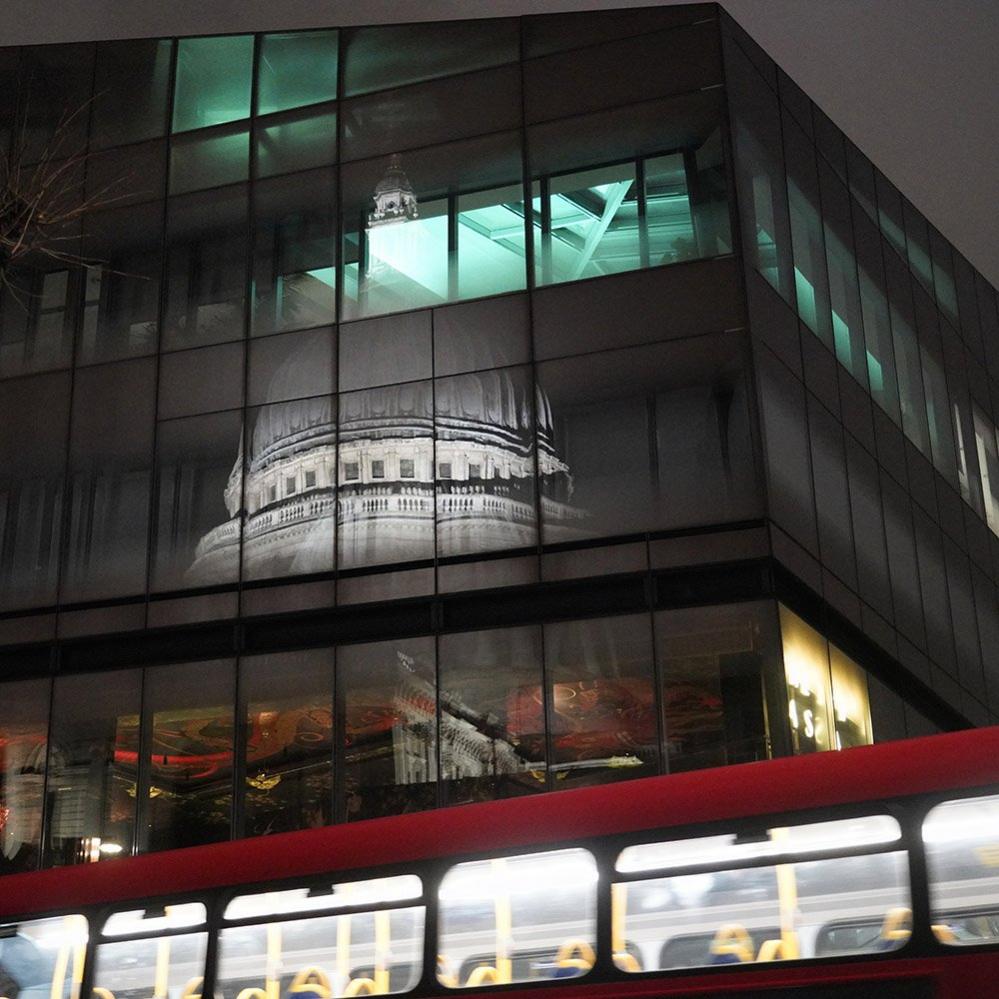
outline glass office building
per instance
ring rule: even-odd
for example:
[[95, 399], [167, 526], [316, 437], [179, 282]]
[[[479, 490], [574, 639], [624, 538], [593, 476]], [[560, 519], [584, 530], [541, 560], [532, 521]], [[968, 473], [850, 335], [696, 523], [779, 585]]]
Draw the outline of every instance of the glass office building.
[[0, 49], [0, 873], [628, 778], [856, 745], [999, 719], [999, 316], [995, 290], [717, 5], [700, 4], [604, 12]]

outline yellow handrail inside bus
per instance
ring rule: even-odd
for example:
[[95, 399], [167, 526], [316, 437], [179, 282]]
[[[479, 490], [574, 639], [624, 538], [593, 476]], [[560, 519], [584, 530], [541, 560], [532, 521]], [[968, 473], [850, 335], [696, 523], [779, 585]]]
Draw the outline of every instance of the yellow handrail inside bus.
[[114, 994], [109, 990], [103, 987], [95, 986], [92, 989], [92, 996], [96, 999], [115, 999]]
[[[798, 905], [798, 901], [795, 870], [793, 864], [777, 864], [776, 871], [780, 917], [781, 947], [774, 951], [787, 961], [800, 957], [800, 949], [797, 934], [795, 930], [795, 917]], [[779, 842], [788, 839], [789, 832], [787, 828], [775, 828], [770, 831], [770, 837], [773, 842]]]
[[762, 943], [756, 959], [757, 962], [766, 962], [778, 960], [788, 960], [796, 958], [798, 954], [797, 940], [795, 939], [791, 950], [789, 953], [786, 938], [782, 936], [781, 938], [767, 940]]
[[391, 928], [390, 913], [386, 911], [375, 912], [374, 920], [375, 924], [375, 967], [373, 976], [377, 994], [388, 994], [390, 981]]
[[190, 978], [181, 991], [181, 999], [202, 999], [202, 995], [200, 991], [203, 985], [203, 978], [199, 976]]
[[617, 883], [611, 885], [612, 915], [611, 921], [612, 937], [612, 954], [615, 965], [621, 970], [631, 973], [642, 971], [641, 965], [637, 958], [627, 950], [627, 946], [625, 929], [627, 909], [627, 883]]
[[459, 988], [459, 983], [458, 975], [454, 973], [451, 967], [450, 962], [446, 956], [442, 954], [438, 954], [437, 959], [437, 969], [436, 973], [438, 981], [446, 987], [451, 988]]
[[378, 990], [375, 981], [371, 978], [358, 977], [350, 980], [343, 992], [344, 997], [352, 997], [364, 994], [371, 995], [378, 994]]
[[907, 941], [911, 935], [912, 917], [912, 911], [906, 907], [896, 907], [889, 910], [885, 916], [880, 933], [880, 939], [887, 941]]
[[560, 968], [568, 968], [589, 971], [593, 966], [596, 960], [596, 956], [593, 948], [589, 942], [579, 939], [570, 939], [561, 945], [556, 956], [556, 965]]
[[168, 999], [169, 987], [170, 947], [170, 937], [163, 937], [157, 940], [157, 947], [153, 994], [153, 999]]
[[309, 966], [297, 972], [288, 989], [289, 995], [306, 992], [316, 995], [321, 999], [331, 999], [332, 993], [329, 978], [322, 969], [316, 966]]
[[499, 980], [499, 973], [495, 967], [487, 965], [480, 965], [471, 972], [465, 983], [466, 987], [476, 987], [487, 984], [501, 984]]
[[753, 962], [755, 953], [755, 949], [752, 939], [743, 925], [735, 923], [721, 925], [716, 933], [710, 949], [711, 954], [716, 956], [727, 955], [735, 956], [740, 962]]
[[934, 924], [931, 928], [938, 942], [946, 944], [954, 943], [956, 940], [956, 935], [953, 929], [949, 926], [945, 924]]

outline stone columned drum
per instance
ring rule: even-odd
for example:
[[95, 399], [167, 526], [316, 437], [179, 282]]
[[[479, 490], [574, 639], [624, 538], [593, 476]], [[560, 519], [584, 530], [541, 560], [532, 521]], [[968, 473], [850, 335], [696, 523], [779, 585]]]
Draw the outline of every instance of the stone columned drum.
[[[247, 440], [244, 481], [239, 475], [245, 456], [238, 454], [224, 497], [231, 519], [208, 532], [200, 541], [187, 579], [201, 585], [231, 576], [239, 550], [239, 526], [243, 526], [244, 577], [257, 578], [326, 571], [331, 568], [335, 521], [341, 569], [431, 557], [436, 553], [445, 556], [534, 545], [537, 527], [535, 475], [558, 485], [557, 494], [566, 502], [545, 503], [554, 531], [568, 534], [578, 514], [569, 504], [573, 485], [566, 464], [555, 454], [548, 399], [506, 370], [488, 370], [440, 380], [379, 387], [341, 395], [338, 413], [330, 396], [267, 405], [257, 410]], [[285, 361], [272, 378], [272, 396], [282, 397], [296, 367], [325, 363], [318, 336]]]

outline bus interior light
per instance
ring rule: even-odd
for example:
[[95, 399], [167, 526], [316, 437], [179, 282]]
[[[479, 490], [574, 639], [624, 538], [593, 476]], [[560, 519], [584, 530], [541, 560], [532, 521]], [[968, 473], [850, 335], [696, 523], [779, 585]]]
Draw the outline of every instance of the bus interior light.
[[422, 881], [418, 875], [400, 875], [361, 881], [320, 885], [238, 896], [228, 903], [223, 917], [228, 920], [266, 917], [289, 914], [327, 911], [365, 905], [379, 905], [421, 899], [423, 892]]

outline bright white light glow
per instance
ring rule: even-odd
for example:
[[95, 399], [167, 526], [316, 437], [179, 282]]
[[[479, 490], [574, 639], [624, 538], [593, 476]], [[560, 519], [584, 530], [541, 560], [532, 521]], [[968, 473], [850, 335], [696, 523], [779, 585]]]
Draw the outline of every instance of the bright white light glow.
[[789, 827], [775, 837], [776, 830], [770, 829], [766, 841], [738, 843], [734, 834], [639, 845], [626, 848], [618, 857], [615, 870], [625, 873], [683, 868], [711, 864], [731, 864], [742, 861], [788, 854], [796, 855], [893, 843], [902, 838], [898, 821], [889, 816], [867, 816], [856, 818]]
[[100, 845], [99, 849], [101, 853], [110, 856], [119, 855], [123, 850], [123, 846], [120, 844], [112, 842], [105, 842]]
[[499, 863], [489, 860], [475, 861], [456, 865], [445, 876], [441, 883], [439, 898], [444, 903], [484, 901], [489, 902], [499, 894], [544, 896], [548, 894], [579, 890], [596, 884], [599, 877], [595, 861], [589, 852], [579, 849], [567, 850], [505, 858]]
[[423, 892], [421, 879], [414, 874], [331, 885], [331, 893], [309, 896], [309, 887], [239, 896], [228, 903], [224, 915], [225, 919], [244, 919], [294, 913], [305, 913], [329, 911], [353, 906], [386, 904], [420, 898]]
[[138, 933], [148, 933], [199, 926], [206, 921], [206, 909], [204, 904], [195, 902], [164, 906], [165, 916], [146, 916], [146, 910], [142, 909], [122, 911], [112, 914], [104, 924], [103, 933], [107, 936], [123, 936]]
[[932, 809], [928, 814], [923, 826], [922, 835], [925, 843], [932, 846], [965, 842], [972, 843], [987, 839], [999, 843], [999, 795], [946, 802]]

